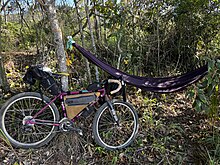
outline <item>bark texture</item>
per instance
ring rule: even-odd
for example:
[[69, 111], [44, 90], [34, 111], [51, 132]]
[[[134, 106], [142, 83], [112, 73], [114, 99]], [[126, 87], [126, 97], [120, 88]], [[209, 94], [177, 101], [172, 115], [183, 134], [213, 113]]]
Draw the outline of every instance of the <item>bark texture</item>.
[[[55, 0], [50, 0], [52, 1], [44, 1], [44, 8], [47, 12], [47, 15], [50, 22], [52, 31], [54, 35], [54, 42], [56, 46], [56, 53], [58, 61], [59, 69], [59, 71], [63, 73], [67, 73], [66, 56], [63, 41], [62, 32], [60, 27], [59, 24], [57, 17], [55, 5]], [[68, 78], [67, 76], [63, 76], [61, 79], [62, 86], [62, 90], [67, 91], [68, 89]], [[42, 4], [42, 1], [41, 2]]]
[[[9, 85], [7, 81], [6, 75], [3, 62], [2, 49], [2, 44], [1, 44], [2, 42], [1, 37], [1, 33], [0, 34], [0, 85], [5, 92], [8, 92], [10, 89]], [[0, 14], [0, 33], [1, 31], [2, 19], [2, 17]]]

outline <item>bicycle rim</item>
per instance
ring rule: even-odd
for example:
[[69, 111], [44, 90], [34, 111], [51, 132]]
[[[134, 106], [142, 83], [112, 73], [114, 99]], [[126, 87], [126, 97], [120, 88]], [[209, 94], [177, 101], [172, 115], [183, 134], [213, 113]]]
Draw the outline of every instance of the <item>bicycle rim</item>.
[[[37, 112], [43, 107], [46, 105], [46, 101], [42, 102], [42, 99], [38, 97], [34, 96], [23, 96], [25, 97], [18, 98], [12, 101], [6, 108], [3, 114], [2, 119], [2, 128], [6, 136], [9, 140], [11, 142], [16, 146], [31, 147], [36, 147], [47, 140], [55, 130], [55, 127], [51, 125], [46, 125], [30, 124], [28, 125], [24, 124], [24, 121], [29, 118], [30, 119]], [[45, 111], [38, 115], [39, 116], [35, 119], [46, 120], [56, 121], [56, 116], [54, 111], [52, 107], [49, 105], [45, 110]]]
[[123, 148], [129, 145], [134, 139], [137, 133], [138, 125], [137, 117], [134, 111], [131, 107], [124, 103], [120, 102], [116, 102], [112, 104], [116, 112], [117, 116], [119, 120], [119, 125], [116, 123], [110, 112], [109, 106], [105, 106], [101, 113], [100, 114], [97, 119], [97, 123], [96, 127], [98, 139], [99, 139], [102, 146], [108, 149], [118, 149]]

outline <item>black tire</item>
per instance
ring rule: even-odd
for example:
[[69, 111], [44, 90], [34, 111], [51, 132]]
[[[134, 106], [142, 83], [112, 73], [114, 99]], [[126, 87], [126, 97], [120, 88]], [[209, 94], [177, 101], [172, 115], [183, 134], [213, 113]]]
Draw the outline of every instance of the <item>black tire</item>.
[[97, 143], [98, 144], [106, 149], [111, 150], [121, 149], [126, 147], [130, 145], [134, 140], [138, 132], [138, 126], [139, 128], [138, 120], [138, 116], [132, 105], [126, 102], [120, 101], [113, 101], [112, 103], [117, 115], [119, 122], [120, 125], [118, 126], [111, 114], [110, 111], [109, 107], [107, 103], [104, 104], [100, 107], [95, 115], [93, 122], [93, 132], [94, 138]]
[[[43, 95], [43, 102], [42, 97], [39, 93], [31, 92], [25, 92], [16, 95], [10, 98], [2, 107], [0, 111], [0, 128], [11, 143], [14, 147], [19, 148], [37, 148], [42, 146], [48, 143], [55, 135], [58, 128], [54, 126], [36, 124], [32, 124], [27, 125], [23, 124], [25, 119], [31, 117], [43, 107], [50, 102], [49, 98]], [[53, 103], [44, 110], [40, 115], [38, 115], [37, 119], [46, 120], [59, 121], [59, 113], [55, 104]]]

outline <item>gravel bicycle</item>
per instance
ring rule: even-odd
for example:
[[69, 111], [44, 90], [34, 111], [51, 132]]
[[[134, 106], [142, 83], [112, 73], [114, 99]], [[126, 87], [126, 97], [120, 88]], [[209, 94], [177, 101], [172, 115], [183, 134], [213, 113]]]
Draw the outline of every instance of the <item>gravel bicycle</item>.
[[42, 92], [25, 92], [15, 95], [5, 102], [0, 111], [0, 127], [5, 135], [13, 146], [20, 148], [37, 148], [47, 144], [58, 132], [62, 132], [75, 131], [82, 135], [82, 129], [74, 127], [74, 122], [82, 116], [87, 117], [91, 112], [96, 111], [93, 121], [92, 130], [94, 138], [97, 144], [106, 149], [111, 150], [121, 149], [130, 145], [134, 140], [138, 131], [138, 116], [135, 110], [131, 104], [122, 100], [111, 99], [113, 95], [120, 92], [124, 88], [125, 84], [120, 80], [112, 79], [108, 79], [100, 83], [95, 83], [89, 86], [87, 90], [79, 91], [70, 91], [66, 92], [62, 91], [57, 79], [61, 75], [49, 72], [42, 67], [38, 66], [34, 66], [29, 68], [24, 77], [24, 81], [32, 85], [37, 81], [39, 82], [40, 89], [47, 91], [54, 97], [51, 99]]

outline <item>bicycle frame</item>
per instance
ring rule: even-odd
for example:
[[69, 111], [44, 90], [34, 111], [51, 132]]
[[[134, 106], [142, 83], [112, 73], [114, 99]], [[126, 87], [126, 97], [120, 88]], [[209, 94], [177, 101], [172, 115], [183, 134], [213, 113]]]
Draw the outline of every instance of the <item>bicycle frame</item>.
[[[44, 124], [49, 125], [58, 126], [62, 123], [58, 122], [45, 120], [42, 120], [36, 119], [38, 115], [39, 115], [46, 110], [46, 108], [56, 101], [58, 99], [60, 100], [61, 104], [62, 111], [64, 118], [68, 118], [66, 111], [66, 109], [64, 103], [64, 98], [65, 96], [81, 94], [82, 92], [82, 91], [73, 91], [69, 92], [62, 92], [56, 96], [48, 103], [33, 116], [32, 119], [28, 120], [27, 120], [25, 124], [42, 124], [42, 125]], [[96, 100], [87, 106], [92, 106], [100, 100], [100, 98], [107, 96], [106, 93], [105, 87], [101, 89], [96, 92], [100, 92], [100, 95], [97, 100]], [[76, 115], [74, 118], [70, 119], [73, 122], [75, 122], [80, 115]], [[89, 92], [83, 92], [85, 94], [86, 93], [95, 93], [91, 91], [87, 91]]]
[[[60, 77], [47, 72], [41, 67], [31, 67], [27, 72], [24, 79], [29, 85], [34, 85], [37, 79], [39, 83], [38, 93], [33, 91], [23, 92], [11, 97], [2, 107], [0, 113], [0, 127], [5, 135], [13, 146], [21, 148], [37, 148], [47, 144], [58, 132], [74, 132], [82, 136], [85, 128], [82, 124], [89, 124], [90, 127], [92, 123], [92, 131], [95, 142], [99, 145], [109, 150], [113, 150], [125, 148], [133, 142], [137, 134], [138, 128], [138, 115], [132, 105], [126, 102], [125, 87], [123, 80], [119, 79], [107, 79], [100, 82], [91, 84], [88, 86], [86, 91], [74, 91], [62, 92], [60, 83], [54, 78], [60, 79]], [[88, 122], [77, 124], [75, 120], [87, 119], [92, 113], [94, 113], [93, 123], [89, 118], [89, 123]], [[114, 96], [119, 96], [121, 93], [123, 97], [123, 101], [113, 99]], [[51, 99], [41, 92], [43, 90], [52, 95]]]

